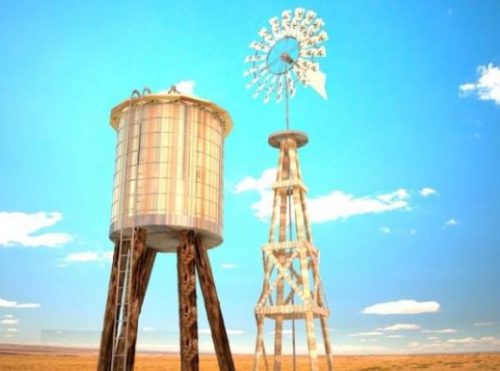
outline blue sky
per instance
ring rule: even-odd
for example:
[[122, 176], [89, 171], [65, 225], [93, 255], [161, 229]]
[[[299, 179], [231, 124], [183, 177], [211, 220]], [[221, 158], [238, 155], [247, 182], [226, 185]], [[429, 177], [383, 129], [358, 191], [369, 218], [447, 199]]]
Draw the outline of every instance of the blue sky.
[[[326, 58], [321, 59], [321, 70], [327, 74], [327, 102], [309, 88], [300, 88], [291, 103], [291, 128], [307, 131], [311, 142], [299, 153], [311, 206], [315, 244], [322, 251], [321, 272], [331, 312], [329, 323], [335, 353], [374, 353], [482, 350], [500, 350], [500, 218], [498, 212], [500, 204], [500, 2], [493, 1], [309, 1], [238, 2], [216, 1], [152, 2], [54, 2], [4, 1], [0, 7], [0, 127], [0, 342], [40, 343], [48, 331], [81, 332], [74, 342], [91, 343], [100, 331], [110, 270], [109, 253], [113, 247], [108, 238], [116, 135], [108, 123], [110, 108], [127, 98], [133, 89], [163, 90], [180, 81], [194, 81], [194, 93], [229, 110], [235, 125], [225, 144], [225, 242], [209, 253], [233, 349], [252, 352], [255, 338], [253, 312], [263, 281], [260, 246], [266, 241], [268, 227], [265, 207], [271, 170], [277, 163], [277, 151], [267, 145], [267, 135], [284, 127], [284, 105], [253, 100], [242, 75], [251, 42], [270, 17], [298, 6], [314, 10], [324, 19], [329, 37]], [[157, 261], [141, 317], [139, 347], [177, 348], [177, 293], [174, 255], [162, 254]], [[201, 347], [210, 348], [206, 319], [200, 309]]]

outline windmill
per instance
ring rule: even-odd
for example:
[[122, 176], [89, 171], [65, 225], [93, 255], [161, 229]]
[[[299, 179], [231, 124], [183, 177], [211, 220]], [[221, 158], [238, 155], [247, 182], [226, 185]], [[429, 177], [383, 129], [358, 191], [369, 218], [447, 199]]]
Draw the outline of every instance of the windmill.
[[273, 370], [281, 371], [283, 347], [283, 321], [292, 321], [292, 339], [293, 369], [296, 370], [296, 321], [304, 321], [306, 335], [310, 369], [318, 371], [318, 354], [315, 327], [315, 319], [320, 321], [328, 368], [333, 370], [333, 363], [328, 324], [329, 311], [319, 272], [319, 252], [313, 243], [310, 221], [307, 209], [306, 187], [303, 181], [297, 150], [309, 141], [305, 132], [290, 130], [289, 98], [295, 96], [297, 86], [312, 87], [323, 98], [327, 98], [325, 87], [326, 77], [320, 70], [317, 59], [326, 56], [324, 43], [328, 38], [323, 22], [313, 10], [298, 9], [282, 11], [281, 18], [274, 17], [269, 20], [269, 26], [259, 30], [260, 39], [249, 44], [254, 53], [244, 60], [252, 65], [244, 72], [244, 76], [250, 78], [246, 88], [255, 87], [254, 97], [264, 96], [265, 104], [275, 97], [277, 102], [285, 101], [285, 130], [272, 134], [268, 139], [269, 145], [280, 150], [276, 179], [272, 186], [274, 198], [268, 241], [262, 248], [264, 269], [264, 279], [263, 288], [255, 309], [257, 332], [254, 363], [254, 371], [258, 370], [262, 356], [267, 371], [269, 367], [264, 342], [264, 320], [269, 319], [274, 321], [274, 357]]

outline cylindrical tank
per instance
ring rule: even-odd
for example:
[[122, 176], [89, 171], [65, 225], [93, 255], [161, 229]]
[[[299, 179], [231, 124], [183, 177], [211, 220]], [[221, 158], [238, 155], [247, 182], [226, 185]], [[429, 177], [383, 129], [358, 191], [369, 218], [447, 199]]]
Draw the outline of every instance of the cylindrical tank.
[[214, 103], [190, 96], [168, 92], [133, 97], [112, 109], [110, 122], [117, 134], [116, 157], [110, 235], [111, 240], [117, 241], [121, 238], [129, 238], [133, 227], [140, 227], [148, 230], [146, 243], [149, 247], [162, 251], [175, 251], [178, 245], [179, 231], [189, 229], [201, 234], [207, 248], [219, 245], [222, 241], [223, 151], [224, 139], [233, 127], [229, 113]]

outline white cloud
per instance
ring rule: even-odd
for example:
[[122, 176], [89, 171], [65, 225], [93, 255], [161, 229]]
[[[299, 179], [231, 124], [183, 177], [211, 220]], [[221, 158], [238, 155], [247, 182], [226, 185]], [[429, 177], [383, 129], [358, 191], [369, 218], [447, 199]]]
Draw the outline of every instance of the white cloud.
[[420, 326], [416, 324], [398, 323], [400, 324], [396, 324], [382, 328], [378, 329], [380, 330], [385, 331], [392, 331], [411, 330], [415, 330], [420, 329]]
[[8, 328], [7, 327], [6, 332], [12, 332], [10, 333], [14, 332], [18, 332], [18, 329], [16, 328]]
[[426, 333], [431, 333], [444, 334], [457, 333], [458, 331], [457, 329], [449, 328], [444, 328], [446, 329], [430, 330], [424, 330], [421, 332]]
[[232, 263], [222, 263], [221, 266], [221, 268], [226, 269], [233, 269], [237, 268], [237, 265]]
[[495, 324], [494, 322], [478, 322], [474, 323], [474, 326], [483, 327], [487, 326], [491, 326]]
[[72, 240], [71, 235], [64, 233], [49, 233], [35, 234], [42, 229], [50, 227], [59, 222], [62, 218], [62, 214], [57, 212], [48, 213], [44, 212], [31, 213], [15, 212], [0, 212], [0, 246], [18, 246], [35, 247], [40, 246], [53, 247], [63, 245]]
[[179, 92], [186, 95], [194, 95], [194, 91], [195, 81], [191, 80], [184, 80], [174, 84]]
[[380, 232], [384, 234], [388, 234], [391, 233], [391, 229], [388, 227], [380, 227]]
[[429, 340], [439, 340], [440, 338], [436, 336], [430, 336], [425, 339]]
[[309, 199], [308, 206], [311, 222], [321, 223], [338, 219], [345, 219], [355, 215], [379, 213], [401, 209], [406, 210], [410, 209], [408, 200], [410, 196], [408, 192], [404, 189], [399, 189], [389, 193], [372, 196], [364, 196], [356, 198], [352, 195], [341, 191], [333, 191], [328, 195], [315, 198]]
[[0, 308], [39, 308], [41, 304], [35, 303], [19, 303], [16, 301], [11, 301], [0, 298]]
[[447, 340], [446, 343], [451, 344], [464, 344], [468, 345], [479, 344], [500, 345], [500, 339], [493, 336], [487, 336], [479, 338], [467, 337], [463, 338], [451, 339]]
[[447, 226], [457, 225], [457, 221], [454, 219], [449, 219], [446, 223]]
[[153, 328], [151, 327], [143, 327], [142, 331], [145, 332], [152, 332], [153, 330]]
[[378, 336], [383, 334], [382, 332], [378, 331], [371, 331], [369, 332], [361, 332], [355, 333], [348, 335], [351, 337], [361, 337], [374, 336]]
[[452, 218], [447, 221], [446, 222], [442, 228], [443, 229], [447, 229], [447, 228], [456, 226], [459, 223], [454, 219]]
[[394, 301], [376, 304], [363, 309], [362, 313], [367, 314], [389, 315], [394, 314], [415, 314], [435, 312], [439, 312], [440, 305], [438, 302], [434, 301], [419, 302], [414, 300], [397, 300], [399, 301]]
[[238, 194], [249, 191], [254, 191], [258, 192], [260, 196], [260, 200], [251, 205], [251, 208], [259, 219], [265, 220], [271, 216], [273, 199], [273, 194], [271, 190], [272, 183], [276, 177], [276, 168], [265, 169], [260, 178], [255, 178], [247, 176], [235, 185], [234, 192]]
[[422, 197], [426, 197], [437, 194], [437, 192], [436, 190], [429, 187], [425, 187], [420, 190], [419, 189], [419, 193]]
[[6, 314], [2, 317], [5, 319], [10, 319], [15, 317], [11, 314]]
[[113, 251], [86, 251], [84, 252], [70, 253], [62, 260], [65, 262], [77, 263], [98, 262], [107, 262], [112, 260], [113, 256]]
[[18, 319], [9, 318], [5, 318], [1, 320], [0, 319], [0, 324], [5, 325], [17, 325], [19, 321]]
[[[379, 213], [401, 209], [406, 210], [410, 210], [409, 200], [410, 196], [408, 191], [402, 188], [391, 192], [377, 195], [356, 197], [354, 195], [340, 191], [333, 191], [329, 194], [308, 199], [308, 209], [311, 223], [319, 223], [331, 221], [339, 219], [346, 219], [354, 215], [359, 215], [373, 213]], [[259, 193], [260, 199], [250, 206], [256, 216], [263, 221], [267, 220], [272, 214], [273, 193], [271, 190], [271, 186], [276, 177], [276, 170], [271, 168], [264, 171], [259, 178], [247, 176], [235, 185], [234, 192], [238, 194], [249, 191], [255, 191]]]
[[480, 66], [477, 68], [479, 76], [477, 83], [466, 83], [459, 86], [460, 96], [466, 96], [474, 93], [480, 100], [491, 100], [495, 102], [495, 104], [500, 105], [500, 67], [489, 64], [485, 66]]
[[250, 176], [246, 177], [236, 184], [235, 189], [235, 193], [238, 194], [247, 191], [256, 191], [260, 192], [265, 191], [271, 189], [272, 183], [276, 178], [276, 168], [270, 168], [265, 170], [264, 170], [260, 178], [254, 178]]
[[393, 334], [391, 335], [386, 336], [389, 338], [403, 338], [404, 336], [405, 335], [397, 334]]

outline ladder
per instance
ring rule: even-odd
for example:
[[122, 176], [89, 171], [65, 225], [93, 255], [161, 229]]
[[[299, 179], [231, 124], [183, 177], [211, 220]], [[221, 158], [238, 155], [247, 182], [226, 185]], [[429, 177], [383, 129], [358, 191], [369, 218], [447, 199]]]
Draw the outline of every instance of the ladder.
[[116, 287], [115, 320], [114, 324], [113, 335], [111, 367], [111, 371], [123, 371], [127, 370], [128, 334], [128, 315], [130, 303], [131, 271], [131, 266], [133, 246], [133, 235], [131, 239], [121, 240], [119, 244], [118, 271], [118, 283]]

